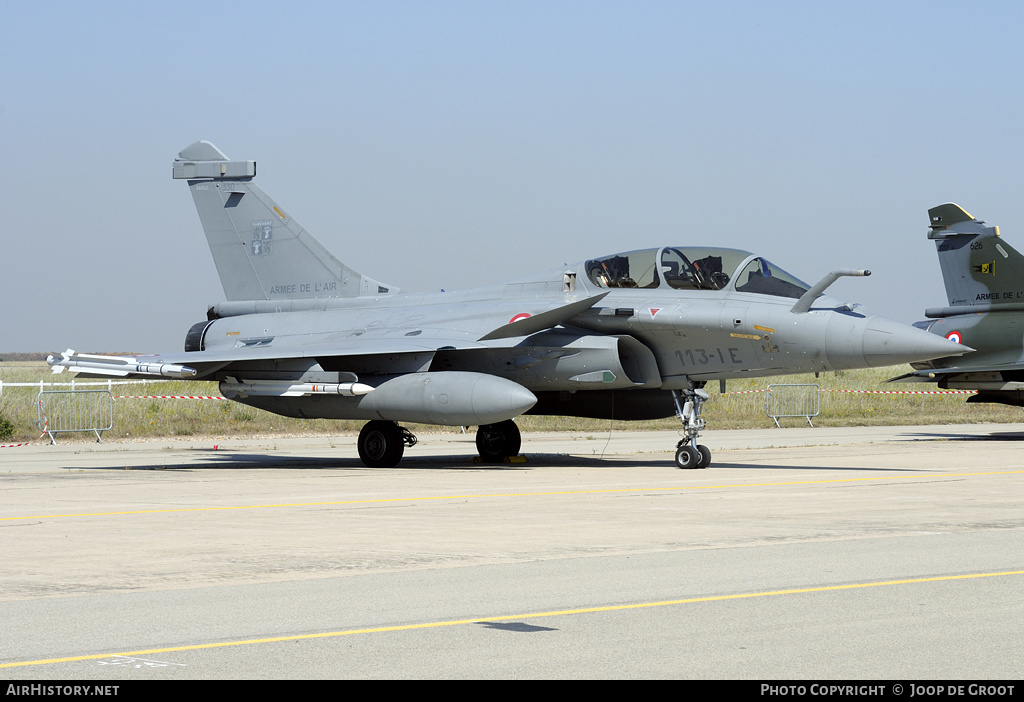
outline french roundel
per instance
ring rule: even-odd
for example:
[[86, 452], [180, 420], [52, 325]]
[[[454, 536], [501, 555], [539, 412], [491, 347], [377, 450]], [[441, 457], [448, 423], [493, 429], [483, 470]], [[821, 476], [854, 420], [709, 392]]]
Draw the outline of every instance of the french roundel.
[[956, 343], [962, 343], [962, 337], [960, 331], [953, 331], [945, 335], [947, 339]]

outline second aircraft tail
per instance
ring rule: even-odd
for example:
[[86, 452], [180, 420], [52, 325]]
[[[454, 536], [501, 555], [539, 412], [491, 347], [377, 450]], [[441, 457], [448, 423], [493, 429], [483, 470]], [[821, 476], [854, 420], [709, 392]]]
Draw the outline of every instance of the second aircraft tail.
[[399, 289], [364, 276], [343, 264], [252, 181], [255, 174], [255, 161], [231, 161], [209, 141], [199, 141], [181, 151], [173, 163], [173, 178], [187, 180], [213, 256], [227, 300], [281, 300], [327, 297], [375, 296], [396, 293]]
[[929, 209], [930, 232], [927, 236], [935, 241], [947, 297], [951, 308], [978, 307], [988, 308], [1008, 304], [1024, 304], [1024, 256], [1000, 238], [999, 226], [988, 227], [953, 202]]

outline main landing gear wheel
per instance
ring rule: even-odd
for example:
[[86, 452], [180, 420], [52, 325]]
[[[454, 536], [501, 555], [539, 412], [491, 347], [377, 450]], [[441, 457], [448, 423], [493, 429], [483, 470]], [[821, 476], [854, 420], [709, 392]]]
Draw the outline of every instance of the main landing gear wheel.
[[506, 420], [500, 423], [479, 426], [476, 435], [476, 444], [480, 458], [483, 462], [494, 463], [503, 462], [506, 458], [518, 456], [521, 446], [521, 433], [514, 421]]
[[357, 443], [358, 453], [365, 466], [374, 468], [385, 467], [389, 468], [396, 466], [404, 455], [404, 447], [416, 444], [416, 438], [411, 432], [393, 422], [375, 420], [367, 423], [360, 432]]

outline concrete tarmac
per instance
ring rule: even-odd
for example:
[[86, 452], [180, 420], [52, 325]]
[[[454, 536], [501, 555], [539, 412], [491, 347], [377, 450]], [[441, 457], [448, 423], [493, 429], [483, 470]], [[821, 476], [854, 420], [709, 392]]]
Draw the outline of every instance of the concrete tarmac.
[[707, 470], [682, 471], [673, 467], [674, 432], [525, 435], [526, 464], [476, 465], [472, 434], [423, 435], [397, 469], [367, 469], [356, 459], [355, 437], [42, 444], [0, 450], [0, 679], [496, 678], [1011, 679], [1024, 676], [1024, 602], [1023, 433], [1014, 424], [833, 429], [813, 428], [705, 432], [714, 462]]

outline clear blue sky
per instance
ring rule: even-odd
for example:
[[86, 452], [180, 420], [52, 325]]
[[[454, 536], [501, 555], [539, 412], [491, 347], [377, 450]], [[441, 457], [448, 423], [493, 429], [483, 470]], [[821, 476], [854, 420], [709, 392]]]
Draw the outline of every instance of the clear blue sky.
[[409, 290], [456, 289], [495, 282], [603, 254], [649, 246], [713, 244], [755, 250], [810, 283], [839, 267], [871, 268], [873, 278], [840, 280], [831, 292], [885, 316], [910, 323], [945, 301], [934, 250], [926, 235], [926, 208], [955, 200], [1023, 250], [1021, 102], [1024, 95], [1024, 5], [1013, 2], [501, 2], [111, 2], [0, 2], [0, 180], [4, 227], [0, 277], [0, 351], [168, 351], [180, 348], [185, 332], [222, 293], [187, 187], [171, 179], [171, 160], [187, 144], [207, 138], [233, 158], [258, 161], [258, 182], [343, 261], [366, 274]]

